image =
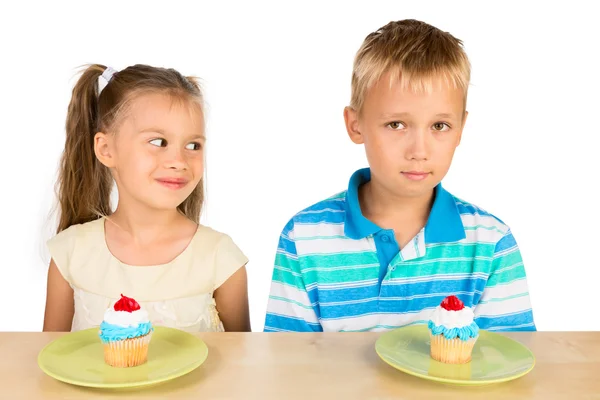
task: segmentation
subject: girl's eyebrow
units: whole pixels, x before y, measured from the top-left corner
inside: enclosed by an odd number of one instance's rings
[[[166,136],[166,132],[163,129],[151,127],[150,128],[146,128],[139,131],[139,133],[147,133],[149,132],[158,133]]]
[[[190,139],[191,140],[201,140],[205,141],[206,139],[206,137],[204,135],[200,134],[195,134],[197,135],[193,135]]]
[[[168,136],[166,131],[162,129],[158,128],[156,128],[150,127],[152,128],[147,128],[139,131],[139,133],[147,133],[151,132],[154,133],[158,133],[164,136]],[[201,134],[195,134],[189,137],[193,140],[199,139],[202,140],[206,140],[206,139],[205,135]]]

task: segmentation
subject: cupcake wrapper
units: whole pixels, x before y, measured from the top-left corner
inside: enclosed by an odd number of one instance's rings
[[[473,348],[476,341],[477,341],[478,337],[472,338],[466,341],[457,338],[449,340],[442,335],[432,335],[430,332],[431,348],[431,357],[435,360],[443,363],[456,364],[462,364],[470,362]]]
[[[146,363],[147,361],[148,348],[152,334],[150,331],[148,334],[135,338],[113,341],[104,343],[104,359],[107,364],[114,367],[134,367]]]

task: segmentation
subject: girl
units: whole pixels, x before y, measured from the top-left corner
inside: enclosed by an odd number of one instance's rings
[[[118,72],[101,65],[93,65],[85,70],[73,90],[66,123],[66,143],[61,162],[58,186],[60,213],[58,234],[47,243],[52,256],[48,276],[44,331],[72,331],[100,326],[105,310],[123,295],[136,299],[149,313],[152,324],[174,327],[188,331],[250,331],[246,268],[247,259],[229,237],[199,224],[200,212],[203,204],[204,134],[203,98],[198,83],[174,70],[135,65]],[[114,180],[118,191],[118,203],[113,213],[109,198]],[[100,91],[99,83],[106,83]]]

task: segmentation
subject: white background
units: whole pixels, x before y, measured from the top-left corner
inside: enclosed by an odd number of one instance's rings
[[[349,100],[352,60],[365,36],[391,20],[416,17],[462,38],[474,68],[467,109],[470,113],[463,140],[444,184],[452,193],[495,214],[510,225],[523,253],[537,327],[541,330],[600,330],[597,293],[600,279],[598,195],[600,129],[599,72],[597,6],[570,1],[558,6],[540,2],[455,2],[360,2],[279,4],[214,2],[96,2],[21,2],[0,9],[0,112],[1,146],[0,330],[37,331],[42,327],[48,254],[44,244],[55,228],[49,217],[57,165],[64,142],[64,121],[77,67],[87,63],[102,63],[119,70],[137,62],[175,68],[186,74],[202,77],[208,108],[208,201],[203,222],[230,235],[249,257],[249,284],[253,330],[262,331],[274,256],[280,231],[294,212],[345,188],[351,172],[367,164],[362,148],[352,144],[345,133],[342,112]]]

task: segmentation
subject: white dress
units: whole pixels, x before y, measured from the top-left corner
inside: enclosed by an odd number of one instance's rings
[[[75,331],[100,326],[105,311],[119,299],[121,294],[134,298],[148,312],[153,325],[172,327],[191,332],[224,331],[216,309],[212,293],[241,267],[247,263],[248,259],[227,235],[201,225],[185,250],[170,263],[152,266],[135,266],[124,264],[111,254],[106,244],[104,224],[105,217],[91,222],[72,226],[58,234],[47,243],[53,259],[62,275],[73,289],[75,310],[71,330]]]

